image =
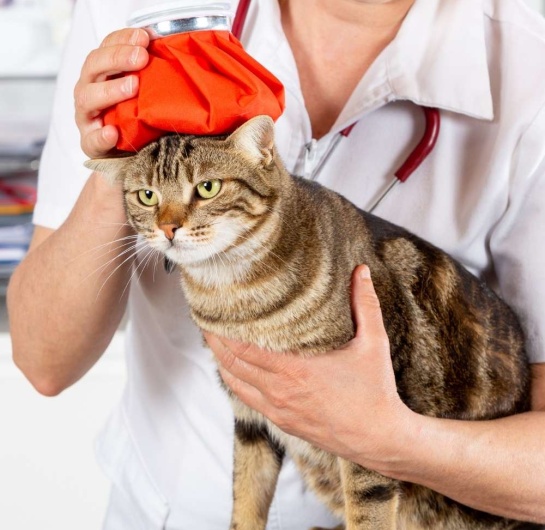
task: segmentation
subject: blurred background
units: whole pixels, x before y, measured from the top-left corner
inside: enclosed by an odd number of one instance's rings
[[[74,0],[0,0],[0,530],[96,530],[100,528],[107,501],[109,485],[94,462],[93,440],[120,396],[124,381],[123,344],[122,331],[117,334],[105,355],[82,381],[53,399],[38,395],[11,362],[11,349],[5,305],[5,289],[12,270],[25,254],[32,233],[31,216],[35,200],[36,176],[42,147],[47,133],[56,77],[61,57],[63,43],[69,29]],[[545,0],[524,0],[533,8],[545,14]]]
[[[55,398],[45,398],[36,392],[12,363],[11,349],[5,305],[5,291],[11,272],[26,252],[32,232],[31,219],[36,190],[36,173],[49,124],[56,77],[61,58],[63,43],[69,30],[74,0],[0,0],[0,530],[99,530],[106,507],[109,485],[95,462],[93,447],[95,437],[121,393],[124,377],[121,336],[117,335],[103,358],[81,382]]]

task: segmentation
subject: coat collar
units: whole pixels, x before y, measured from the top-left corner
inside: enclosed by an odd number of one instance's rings
[[[396,37],[377,59],[360,82],[340,116],[334,128],[342,127],[362,115],[391,101],[400,100],[409,100],[419,105],[439,108],[485,120],[492,120],[494,116],[488,65],[482,0],[416,0],[406,17]]]

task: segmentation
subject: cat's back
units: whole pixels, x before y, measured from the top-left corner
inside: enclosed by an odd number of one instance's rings
[[[529,372],[521,327],[513,311],[488,287],[445,252],[401,227],[358,209],[343,197],[313,182],[296,179],[297,185],[322,220],[324,235],[347,276],[359,264],[365,263],[370,267],[374,286],[379,300],[389,338],[401,396],[413,409],[429,415],[473,419],[491,418],[529,409]]]

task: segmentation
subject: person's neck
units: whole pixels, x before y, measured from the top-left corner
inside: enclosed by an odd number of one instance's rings
[[[357,84],[370,66],[382,51],[395,37],[405,17],[415,0],[280,0],[283,27],[296,61],[305,102],[311,121],[314,137],[319,138],[328,132]]]
[[[316,26],[322,23],[341,23],[356,26],[360,31],[365,30],[371,32],[397,31],[407,13],[416,0],[280,0],[284,17],[292,17],[292,23],[304,21],[305,26],[311,25]]]

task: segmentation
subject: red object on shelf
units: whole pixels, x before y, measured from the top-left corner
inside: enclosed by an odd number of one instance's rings
[[[258,115],[269,115],[275,120],[282,114],[284,107],[284,90],[282,84],[268,70],[246,53],[239,41],[229,31],[199,31],[173,35],[152,41],[148,49],[150,56],[149,65],[135,74],[139,76],[139,91],[136,97],[122,102],[107,110],[104,117],[104,123],[117,126],[121,134],[116,148],[125,151],[136,151],[168,132],[183,134],[214,135],[230,133],[249,119]]]
[[[0,215],[15,215],[33,212],[36,201],[37,192],[36,187],[29,184],[6,182],[5,179],[0,179]]]

